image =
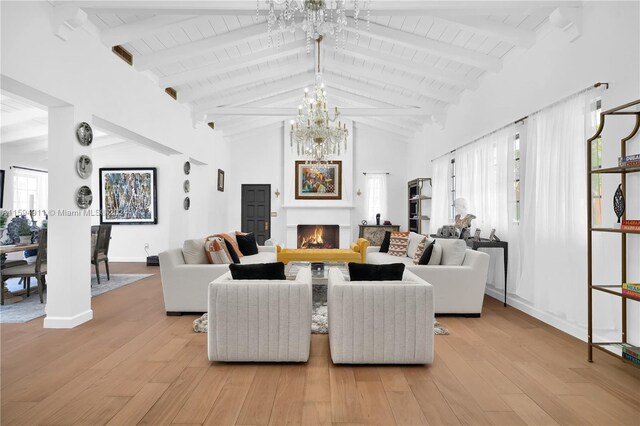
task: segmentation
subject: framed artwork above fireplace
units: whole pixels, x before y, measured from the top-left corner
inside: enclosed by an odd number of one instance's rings
[[[342,200],[342,161],[333,161],[325,163],[318,167],[305,161],[295,161],[295,174],[296,178],[295,195],[295,199],[320,200]]]

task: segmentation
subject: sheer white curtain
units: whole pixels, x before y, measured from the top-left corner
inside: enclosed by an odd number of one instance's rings
[[[509,225],[508,192],[510,185],[507,178],[509,165],[508,159],[509,141],[513,133],[513,127],[510,127],[497,131],[478,141],[456,150],[456,197],[466,199],[469,211],[477,217],[472,224],[472,227],[481,228],[486,237],[494,227],[498,235],[507,235]]]
[[[527,139],[524,145],[524,158],[523,214],[520,224],[521,271],[517,286],[517,295],[528,301],[538,309],[548,312],[575,325],[582,326],[586,325],[586,207],[586,144],[588,120],[588,101],[594,94],[587,92],[575,96],[529,117],[527,121]]]
[[[376,214],[381,213],[381,221],[388,219],[387,212],[388,199],[387,186],[387,179],[388,177],[386,173],[366,173],[366,211],[368,220],[375,220]]]
[[[476,218],[472,223],[471,233],[476,228],[481,228],[483,237],[487,237],[492,229],[496,229],[496,235],[507,241],[512,241],[509,234],[510,226],[509,192],[514,185],[508,178],[508,170],[512,167],[509,161],[509,144],[513,137],[515,130],[513,125],[493,133],[473,143],[456,150],[456,197],[466,199],[469,213],[475,214]],[[487,284],[498,289],[504,289],[505,274],[504,269],[504,253],[502,249],[480,249],[491,254],[491,260],[487,280]]]
[[[451,193],[449,188],[451,155],[445,155],[434,160],[432,164],[432,207],[430,225],[430,232],[435,233],[439,227],[451,223],[451,220],[449,212],[452,204]]]

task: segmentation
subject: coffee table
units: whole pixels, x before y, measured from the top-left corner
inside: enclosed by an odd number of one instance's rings
[[[323,269],[319,271],[312,270],[312,285],[326,286],[328,283],[329,268],[338,268],[347,280],[349,277],[348,266],[346,262],[314,262],[313,264],[316,265],[319,263],[323,264]],[[289,262],[285,268],[285,274],[288,280],[294,280],[299,272],[302,268],[311,268],[311,262]]]

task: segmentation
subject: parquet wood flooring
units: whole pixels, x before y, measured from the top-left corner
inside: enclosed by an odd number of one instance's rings
[[[164,313],[159,269],[139,264],[112,264],[112,273],[154,273],[152,277],[93,298],[94,320],[72,330],[43,330],[41,318],[25,324],[1,324],[1,389],[0,420],[2,424],[93,425],[163,424],[280,425],[350,424],[509,425],[640,425],[640,370],[596,351],[594,364],[586,362],[586,344],[514,309],[502,307],[502,303],[487,296],[482,318],[443,317],[440,321],[452,331],[450,336],[436,336],[435,362],[428,366],[369,366],[335,365],[330,360],[328,336],[313,334],[310,360],[304,364],[234,364],[212,363],[207,360],[206,335],[193,333],[191,323],[197,316],[167,317]]]

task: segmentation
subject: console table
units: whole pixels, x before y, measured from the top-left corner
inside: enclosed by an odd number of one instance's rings
[[[508,271],[508,243],[505,241],[491,241],[487,239],[482,239],[479,241],[475,241],[471,239],[467,241],[467,245],[474,250],[478,251],[478,248],[503,248],[503,255],[505,275],[504,284],[504,307],[508,306],[507,305],[507,293]]]
[[[386,231],[396,232],[400,230],[400,225],[359,225],[359,238],[365,238],[370,242],[370,246],[380,246],[383,242]]]

